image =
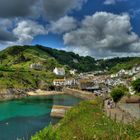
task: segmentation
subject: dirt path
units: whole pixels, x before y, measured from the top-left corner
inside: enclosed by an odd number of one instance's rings
[[[126,124],[131,123],[135,122],[134,121],[134,118],[128,113],[124,112],[124,111],[117,107],[111,108],[112,109],[108,108],[107,102],[109,101],[107,99],[105,102],[104,108],[107,115],[108,116],[112,118],[114,120],[118,122],[122,122]]]

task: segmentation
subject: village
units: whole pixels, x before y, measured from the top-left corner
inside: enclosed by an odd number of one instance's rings
[[[61,77],[60,79],[54,79],[53,84],[56,88],[56,89],[60,89],[57,87],[62,87],[60,88],[61,90],[63,86],[64,87],[74,88],[86,91],[92,92],[93,94],[100,95],[105,95],[111,92],[111,90],[115,87],[119,85],[123,85],[127,87],[129,89],[129,93],[132,95],[136,92],[132,90],[131,83],[131,82],[139,78],[140,78],[140,66],[136,66],[129,70],[125,70],[123,69],[118,72],[114,74],[103,74],[105,73],[101,71],[82,73],[78,74],[77,75],[76,70],[70,70],[71,77],[67,78],[65,76],[65,69],[63,68],[55,68],[53,72],[54,72],[54,74]]]
[[[70,70],[70,74],[71,74],[73,78],[66,78],[65,76],[65,72],[64,68],[55,68],[53,72],[58,76],[64,77],[65,78],[58,79],[54,79],[53,84],[55,86],[55,90],[60,90],[67,89],[66,91],[67,93],[70,89],[70,92],[76,92],[81,94],[83,90],[84,91],[90,94],[89,96],[95,98],[91,95],[98,96],[99,96],[103,98],[105,102],[104,103],[105,112],[113,119],[120,121],[123,119],[124,123],[131,123],[135,120],[139,120],[140,118],[140,110],[139,106],[140,100],[139,96],[132,96],[136,94],[135,93],[132,86],[132,81],[136,80],[140,78],[140,66],[136,66],[129,70],[125,70],[123,69],[118,72],[114,74],[106,74],[102,71],[90,72],[77,74],[75,70]],[[112,99],[110,98],[110,94],[112,90],[116,87],[120,85],[126,87],[128,90],[127,98],[123,98],[127,100],[124,101],[126,102],[120,103],[116,106]]]
[[[30,95],[49,95],[66,94],[70,95],[86,100],[91,100],[95,98],[96,97],[101,97],[104,101],[104,110],[108,116],[109,116],[113,119],[121,121],[124,120],[124,123],[131,123],[135,120],[139,120],[140,118],[140,98],[136,93],[132,85],[132,82],[140,78],[140,66],[138,65],[133,67],[133,68],[128,70],[122,69],[119,71],[115,73],[111,73],[111,74],[106,71],[97,71],[81,73],[78,73],[78,71],[74,69],[66,70],[65,67],[55,67],[52,72],[57,78],[54,79],[51,85],[51,88],[47,88],[42,90],[41,89],[29,94]],[[127,90],[127,94],[122,95],[120,98],[118,94],[119,100],[123,97],[122,101],[118,103],[114,101],[114,100],[111,96],[112,91],[118,87],[120,87],[118,86],[125,87]],[[69,108],[68,108],[64,106],[54,106],[52,110],[52,116],[55,117],[62,117]],[[33,64],[29,67],[32,69],[41,70],[43,66],[42,65],[38,63],[39,64]],[[124,92],[126,91],[121,91]]]

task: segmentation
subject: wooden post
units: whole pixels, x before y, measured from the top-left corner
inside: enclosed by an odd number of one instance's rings
[[[111,111],[109,109],[109,116],[111,119]]]
[[[114,117],[116,117],[114,119],[116,123],[117,116],[116,112]]]
[[[122,114],[122,123],[124,123],[124,114]]]

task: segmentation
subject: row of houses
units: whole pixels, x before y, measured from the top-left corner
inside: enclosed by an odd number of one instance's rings
[[[123,69],[118,72],[115,74],[111,74],[111,78],[119,77],[126,76],[132,76],[138,73],[139,73],[140,69],[140,66],[135,67],[137,66],[134,67],[130,70],[125,70]]]
[[[53,85],[57,87],[57,86],[61,86],[62,87],[67,86],[71,87],[76,85],[76,80],[74,78],[64,79],[66,78],[62,79],[54,79],[53,84]]]

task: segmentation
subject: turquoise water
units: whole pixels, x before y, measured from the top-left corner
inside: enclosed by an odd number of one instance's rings
[[[67,105],[67,106],[76,104],[81,100],[79,99],[71,96],[65,95],[54,95],[56,96],[51,96],[47,97],[43,96],[35,97],[28,97],[24,99],[18,100],[8,101],[4,102],[0,102],[0,140],[17,140],[17,138],[24,138],[24,140],[26,140],[30,139],[31,135],[35,134],[35,132],[45,127],[55,120],[50,117],[50,113],[51,111],[52,105]]]

